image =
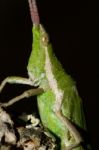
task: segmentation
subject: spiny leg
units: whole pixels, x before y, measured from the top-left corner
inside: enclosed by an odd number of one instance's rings
[[[35,80],[34,82],[27,78],[25,78],[17,76],[10,76],[12,77],[8,77],[4,79],[1,83],[0,88],[0,92],[1,92],[7,83],[12,84],[23,84],[28,85],[35,86]]]
[[[62,99],[59,101],[61,101],[59,104],[56,100],[54,107],[54,110],[53,108],[55,115],[56,113],[56,115],[64,125],[68,128],[69,132],[71,132],[71,133],[75,139],[76,143],[72,144],[69,146],[64,146],[66,147],[62,149],[65,150],[71,150],[79,146],[80,146],[83,141],[83,140],[79,132],[73,124],[68,118],[64,116],[61,110],[62,103]],[[65,142],[65,139],[64,140]]]
[[[6,107],[10,106],[16,102],[17,102],[24,98],[28,98],[35,95],[38,95],[44,92],[42,88],[38,88],[36,89],[31,89],[24,91],[21,95],[17,96],[16,97],[11,99],[11,100],[8,101],[10,102],[2,103],[1,102],[0,106]]]

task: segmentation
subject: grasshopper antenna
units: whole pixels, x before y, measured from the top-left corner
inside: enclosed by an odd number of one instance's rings
[[[36,1],[37,0],[28,0],[30,11],[32,23],[36,24],[34,25],[39,25],[40,24],[40,20],[37,6]]]

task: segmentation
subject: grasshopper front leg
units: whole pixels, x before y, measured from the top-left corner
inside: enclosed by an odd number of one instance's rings
[[[16,98],[11,98],[13,99],[9,100],[9,102],[3,103],[0,104],[0,106],[7,107],[13,105],[14,103],[19,101],[24,98],[28,98],[32,96],[42,94],[44,92],[42,88],[39,88],[35,89],[30,89],[25,91],[21,94],[20,95],[15,97]]]
[[[19,76],[12,76],[5,78],[1,83],[0,88],[0,92],[1,92],[7,83],[12,84],[23,84],[33,86],[37,86],[39,82],[38,81],[40,80],[36,80],[32,81],[32,80],[28,78],[24,78]],[[21,95],[17,96],[16,97],[11,99],[12,100],[8,100],[10,101],[6,103],[1,103],[0,106],[7,107],[13,104],[18,101],[22,100],[20,99],[31,97],[31,96],[41,94],[43,91],[43,89],[39,88],[35,89],[31,89],[24,91]]]
[[[39,84],[39,79],[37,80],[36,78],[33,82],[31,79],[18,76],[12,76],[5,78],[1,83],[0,88],[0,92],[1,92],[7,83],[12,84],[23,84],[33,86],[38,86]]]

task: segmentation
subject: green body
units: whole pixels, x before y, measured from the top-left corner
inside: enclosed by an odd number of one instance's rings
[[[75,128],[74,124],[80,128],[86,131],[86,125],[83,111],[83,107],[82,102],[77,92],[76,86],[75,83],[69,75],[65,72],[57,58],[55,56],[51,45],[49,41],[48,36],[45,30],[40,23],[37,9],[36,2],[35,0],[28,0],[29,3],[32,22],[34,23],[33,30],[33,42],[32,51],[30,56],[28,65],[27,67],[29,78],[18,77],[14,76],[8,77],[3,80],[0,86],[0,93],[4,87],[5,87],[6,83],[14,84],[25,84],[33,86],[38,86],[38,88],[34,89],[34,88],[26,91],[22,94],[10,100],[9,102],[1,104],[1,106],[5,107],[9,106],[23,98],[28,97],[35,95],[37,95],[38,105],[39,112],[41,120],[44,126],[52,133],[57,136],[60,140],[61,150],[86,150],[80,145],[83,140],[78,130],[78,128]]]
[[[61,139],[61,145],[64,145],[64,138],[67,145],[67,146],[74,143],[75,139],[74,138],[70,132],[62,122],[57,117],[53,111],[56,100],[56,95],[58,95],[57,92],[58,90],[63,93],[62,101],[62,105],[61,109],[64,116],[65,116],[69,119],[75,124],[79,127],[85,130],[86,130],[86,126],[84,117],[83,110],[82,102],[77,92],[76,88],[75,83],[69,75],[65,72],[57,58],[55,56],[53,52],[52,47],[48,39],[48,36],[42,25],[37,25],[39,26],[34,25],[33,28],[33,43],[32,50],[29,61],[28,66],[28,73],[31,80],[34,80],[39,81],[39,87],[43,88],[44,89],[44,93],[38,96],[37,96],[39,112],[43,125],[46,127],[53,133]],[[75,150],[83,150],[82,146],[78,146]]]

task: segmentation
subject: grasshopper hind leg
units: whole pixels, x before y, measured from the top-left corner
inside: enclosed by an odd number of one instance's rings
[[[63,114],[61,110],[61,107],[62,101],[61,99],[61,103],[57,104],[59,103],[55,103],[54,109],[53,110],[55,114],[63,125],[66,127],[74,139],[74,143],[71,143],[68,141],[70,143],[68,147],[66,143],[66,140],[67,138],[65,133],[64,132],[63,130],[63,137],[61,137],[62,143],[62,148],[63,146],[62,150],[73,150],[75,148],[79,147],[83,141],[83,139],[80,133],[79,132],[70,120],[65,116]]]
[[[65,139],[63,140],[62,141],[61,146],[61,150],[74,150],[74,149],[79,147],[81,144],[82,143],[75,143],[68,146],[67,147],[65,141],[67,139]]]

